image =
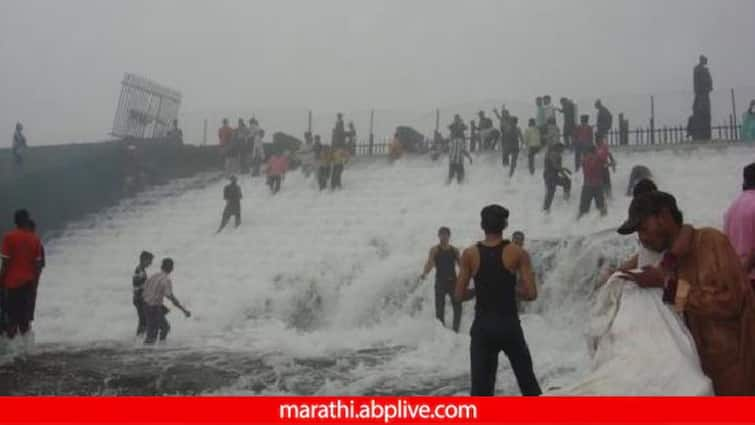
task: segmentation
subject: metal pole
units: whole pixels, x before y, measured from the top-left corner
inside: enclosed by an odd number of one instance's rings
[[[651,134],[650,144],[655,144],[655,115],[654,100],[654,96],[651,95],[651,118],[650,120]]]
[[[435,131],[437,132],[439,129],[439,120],[440,116],[439,109],[436,109],[436,116]]]
[[[737,112],[736,107],[736,103],[734,90],[732,87],[731,92],[732,109],[733,117],[733,123],[734,127],[733,132],[733,139],[738,139],[737,132],[738,134]]]
[[[308,112],[308,131],[311,137],[312,131],[312,112],[310,109]]]
[[[370,157],[373,153],[374,139],[374,132],[373,134],[374,126],[374,109],[370,111],[370,122],[369,143],[369,153]]]
[[[158,132],[158,126],[160,123],[160,115],[162,107],[162,102],[163,98],[161,95],[159,98],[157,111],[156,112],[153,128],[152,137],[154,138],[158,136],[162,137],[164,135],[160,133],[162,132]]]
[[[206,145],[207,143],[207,136],[208,124],[208,120],[206,119],[204,119],[203,126],[203,143],[201,144]]]

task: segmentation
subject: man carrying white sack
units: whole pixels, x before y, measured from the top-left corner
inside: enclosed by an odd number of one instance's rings
[[[638,272],[648,266],[656,267],[660,265],[663,255],[641,244],[637,254],[624,264],[621,271],[613,274],[597,294],[592,305],[591,320],[588,333],[593,353],[593,364],[590,372],[582,381],[570,388],[562,390],[558,394],[581,395],[685,395],[704,396],[713,394],[712,382],[703,373],[694,340],[688,330],[680,313],[688,293],[688,284],[680,285],[672,305],[663,303],[663,288],[642,288],[630,280],[627,273]],[[693,240],[694,228],[684,225],[669,252],[678,255]],[[635,196],[658,190],[651,181],[645,180],[636,186]]]

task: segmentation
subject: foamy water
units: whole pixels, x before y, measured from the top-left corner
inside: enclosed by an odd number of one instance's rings
[[[465,394],[468,390],[468,329],[471,323],[473,303],[465,303],[461,334],[453,334],[434,320],[432,277],[420,284],[416,281],[440,225],[452,228],[452,244],[465,248],[480,238],[479,211],[486,204],[499,202],[511,210],[509,232],[523,230],[542,280],[539,300],[529,305],[522,321],[542,387],[561,386],[577,379],[590,364],[583,335],[587,319],[587,304],[600,259],[619,260],[633,249],[633,238],[620,238],[612,231],[625,217],[629,199],[623,196],[632,165],[650,166],[660,187],[676,195],[687,221],[700,226],[720,227],[723,211],[739,191],[742,167],[754,159],[751,147],[672,152],[618,153],[619,170],[613,175],[614,195],[606,218],[594,211],[577,223],[576,219],[582,176],[575,177],[571,201],[565,202],[558,191],[550,216],[541,212],[544,190],[541,153],[535,177],[529,175],[524,154],[512,180],[502,168],[498,154],[475,158],[464,185],[446,185],[447,162],[411,157],[390,165],[385,160],[357,162],[346,168],[343,191],[321,193],[297,171],[288,175],[278,196],[271,196],[261,179],[241,178],[243,194],[243,226],[214,235],[220,219],[223,181],[190,180],[172,183],[71,226],[64,235],[48,243],[48,263],[40,289],[35,330],[39,349],[61,351],[105,346],[126,352],[136,350],[134,309],[131,303],[131,275],[140,251],[147,248],[158,256],[150,272],[156,272],[162,256],[175,258],[174,292],[194,314],[190,320],[173,311],[169,316],[172,326],[168,347],[184,352],[228,352],[260,362],[211,392],[247,394],[311,393],[316,394],[420,393]],[[510,368],[501,355],[498,393],[518,394]],[[184,191],[183,186],[201,181],[200,187]],[[266,373],[272,376],[261,383],[258,375]],[[159,355],[170,363],[170,350]],[[564,164],[574,163],[567,153]]]

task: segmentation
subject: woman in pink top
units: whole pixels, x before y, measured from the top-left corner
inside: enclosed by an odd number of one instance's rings
[[[267,181],[273,194],[275,194],[279,191],[282,180],[288,168],[288,156],[284,153],[276,153],[268,159],[267,170]]]
[[[743,191],[727,210],[724,216],[724,231],[727,235],[733,247],[741,259],[744,270],[748,277],[754,289],[755,287],[755,168],[755,162],[744,168],[743,173]]]

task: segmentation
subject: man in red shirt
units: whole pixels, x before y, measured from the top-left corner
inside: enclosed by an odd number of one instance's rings
[[[579,171],[582,162],[582,158],[587,148],[593,145],[594,134],[592,126],[589,125],[589,115],[582,115],[580,118],[580,124],[574,130],[573,141],[574,139],[575,165],[575,170]]]
[[[616,168],[616,162],[609,150],[609,148],[604,137],[596,137],[596,149],[597,155],[604,159],[605,163],[603,171],[603,188],[604,196],[609,199],[612,199],[611,171],[609,167],[615,172]]]
[[[3,238],[0,254],[2,258],[2,265],[0,269],[0,279],[3,294],[2,307],[4,319],[4,329],[8,338],[12,339],[19,330],[23,336],[30,330],[31,310],[33,299],[34,283],[39,274],[42,254],[40,239],[29,229],[30,216],[27,210],[17,210],[14,215],[16,229],[6,234]]]
[[[579,209],[579,218],[588,213],[593,199],[595,200],[596,207],[600,210],[602,217],[607,214],[603,189],[604,179],[604,172],[607,160],[606,156],[598,154],[594,145],[589,145],[583,149],[584,156],[582,160],[583,164],[583,173],[584,177]]]

